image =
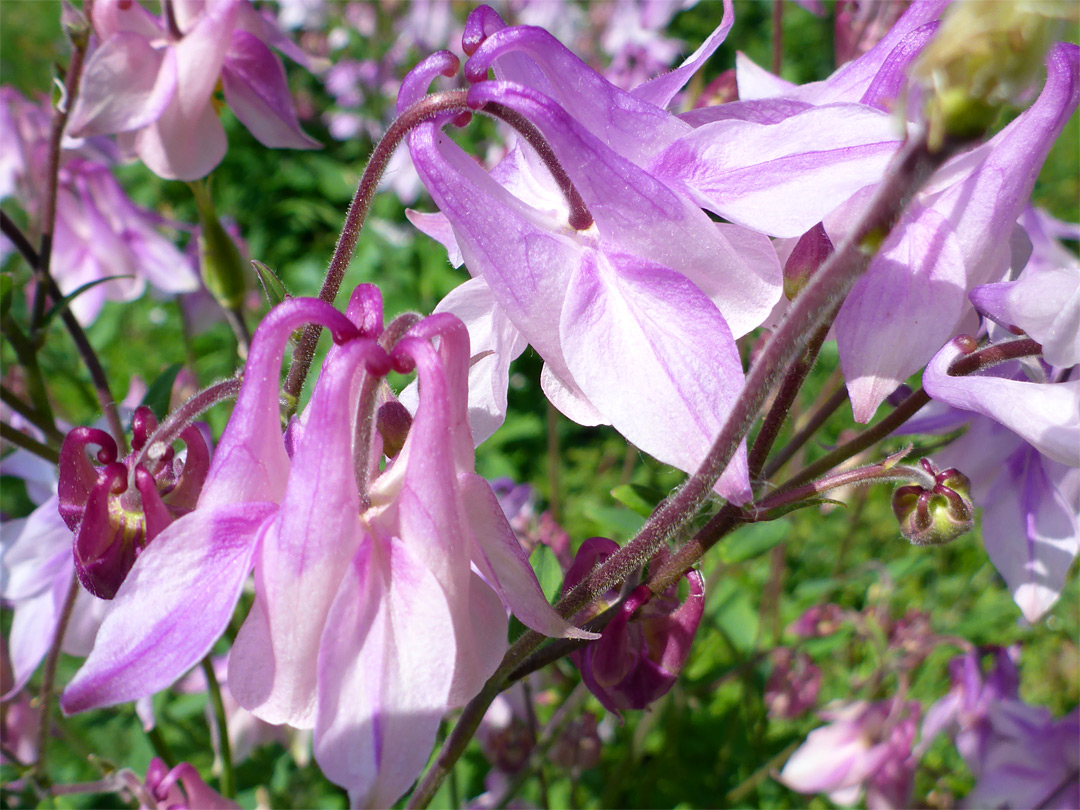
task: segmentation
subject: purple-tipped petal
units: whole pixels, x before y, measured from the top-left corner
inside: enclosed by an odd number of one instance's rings
[[[865,274],[854,286],[836,318],[835,329],[841,361],[856,421],[869,422],[882,401],[913,373],[917,372],[943,343],[953,336],[970,307],[965,292],[965,262],[957,240],[945,218],[934,210],[912,207],[913,217],[884,244]]]
[[[904,135],[891,115],[857,104],[837,104],[809,109],[771,125],[730,119],[700,126],[665,149],[648,167],[655,175],[682,185],[703,207],[738,224],[783,238],[800,236],[858,190],[881,179]]]
[[[60,705],[67,714],[138,699],[167,687],[205,656],[229,622],[249,571],[259,529],[278,507],[274,503],[244,503],[211,509],[201,509],[173,523],[141,553],[121,587],[100,630],[93,651],[62,694]]]
[[[687,471],[697,470],[743,384],[741,362],[729,329],[720,313],[698,288],[674,271],[625,257],[587,256],[569,286],[561,322],[566,359],[574,378],[591,401],[632,444],[660,460]],[[750,495],[744,449],[740,450],[720,479],[717,490],[732,501],[741,502]],[[615,363],[612,358],[627,358],[627,363]]]
[[[950,342],[930,360],[923,375],[923,387],[933,398],[958,408],[983,414],[1008,428],[1051,459],[1072,467],[1080,467],[1080,379],[1056,383],[1037,383],[982,375],[952,376],[948,373],[949,366],[964,353],[954,342]]]
[[[595,639],[600,635],[576,628],[560,616],[547,601],[525,553],[506,518],[495,494],[486,480],[472,473],[459,476],[465,506],[466,518],[475,535],[477,547],[473,554],[473,559],[479,571],[508,607],[521,622],[532,629],[551,637]]]
[[[353,807],[389,807],[408,789],[427,761],[446,707],[457,654],[450,607],[436,578],[400,539],[393,538],[379,551],[370,539],[366,540],[344,578],[332,608],[320,648],[318,663],[319,704],[314,739],[315,758],[326,777],[348,789]]]
[[[517,83],[540,93],[566,109],[574,110],[575,119],[594,136],[626,159],[639,164],[647,161],[667,144],[689,131],[689,125],[650,102],[642,100],[616,87],[587,65],[544,29],[528,26],[515,26],[492,33],[465,64],[466,77],[482,86],[488,69],[494,64],[498,79]],[[521,62],[503,61],[511,54],[529,57]]]
[[[159,118],[176,92],[177,80],[176,56],[172,48],[156,48],[143,36],[130,32],[120,32],[106,40],[87,62],[79,95],[67,127],[68,134],[75,138],[129,131],[146,126]]]
[[[724,10],[720,24],[695,52],[688,57],[679,67],[643,83],[631,91],[632,96],[660,107],[665,108],[693,75],[725,40],[734,22],[734,12],[731,0],[724,0]]]
[[[236,30],[233,34],[221,74],[226,101],[238,118],[263,145],[273,148],[315,149],[322,145],[301,130],[281,63],[265,44],[248,31]]]
[[[1042,344],[1044,358],[1052,366],[1068,368],[1080,361],[1080,265],[1025,273],[1018,281],[983,285],[974,289],[969,298],[980,312],[1006,327],[1016,326]]]
[[[1006,475],[1001,475],[989,494],[983,509],[981,526],[987,553],[1003,578],[1025,618],[1034,623],[1057,601],[1065,584],[1070,566],[1078,551],[1078,521],[1076,503],[1070,506],[1054,479],[1080,475],[1080,471],[1059,465],[1040,456],[1033,448],[1025,446],[1006,461]]]

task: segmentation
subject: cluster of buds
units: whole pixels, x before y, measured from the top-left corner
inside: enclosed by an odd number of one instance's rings
[[[79,427],[67,434],[61,452],[58,490],[60,516],[75,534],[74,551],[77,576],[86,590],[104,600],[113,598],[142,550],[165,528],[177,518],[194,510],[210,465],[210,450],[198,428],[191,424],[179,435],[187,450],[181,459],[173,447],[151,441],[158,424],[149,406],[139,406],[132,419],[132,451],[119,461],[116,441],[107,433],[97,428]],[[90,444],[99,448],[94,457],[101,466],[93,464],[86,450]]]
[[[972,529],[974,525],[974,509],[970,496],[970,481],[964,474],[952,467],[941,472],[928,458],[920,459],[920,465],[933,479],[934,484],[932,488],[916,485],[901,486],[893,493],[892,506],[903,536],[916,545],[940,545],[948,543]]]

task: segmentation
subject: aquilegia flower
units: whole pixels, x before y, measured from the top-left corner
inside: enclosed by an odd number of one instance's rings
[[[68,132],[75,137],[119,133],[153,172],[165,178],[192,180],[205,176],[222,160],[226,150],[226,135],[211,98],[220,79],[227,104],[258,140],[270,148],[318,148],[319,144],[301,131],[288,89],[283,67],[268,45],[282,49],[283,38],[268,20],[257,13],[247,0],[164,0],[160,20],[132,0],[102,0],[93,5],[92,22],[101,44],[87,62],[80,92],[68,124]]]
[[[228,683],[236,701],[265,721],[314,729],[314,755],[328,778],[349,788],[354,804],[387,807],[407,789],[426,761],[444,711],[470,699],[493,672],[506,649],[508,604],[525,624],[549,635],[591,637],[567,624],[550,608],[489,485],[473,472],[472,442],[466,417],[468,341],[464,325],[449,315],[433,316],[414,326],[389,354],[377,341],[382,333],[381,297],[373,286],[357,287],[345,316],[317,299],[291,298],[272,311],[256,331],[235,410],[221,439],[196,510],[173,523],[142,552],[118,592],[90,657],[61,696],[67,713],[122,702],[166,687],[206,655],[227,624],[252,566],[255,574],[255,600],[230,653]],[[279,366],[291,332],[309,320],[328,327],[337,343],[327,355],[307,409],[282,437],[278,401]],[[420,378],[420,403],[401,449],[381,472],[381,439],[371,425],[377,387],[392,367],[404,372],[415,366]]]

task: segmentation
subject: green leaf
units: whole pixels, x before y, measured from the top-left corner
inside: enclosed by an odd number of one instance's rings
[[[646,518],[650,516],[658,504],[664,497],[663,493],[653,488],[637,484],[623,484],[611,489],[611,495],[621,503]]]
[[[727,564],[740,563],[758,556],[770,550],[790,535],[792,526],[789,521],[784,519],[762,523],[750,524],[738,529],[732,536],[718,545],[720,559]]]
[[[563,578],[563,573],[554,552],[547,546],[541,544],[535,549],[530,557],[530,562],[536,575],[545,596],[549,602],[554,601],[561,589]]]
[[[182,367],[182,363],[176,363],[166,368],[153,382],[149,387],[141,404],[150,407],[159,420],[164,419],[167,414],[172,390],[177,376]]]
[[[89,282],[79,287],[59,301],[46,313],[42,321],[42,326],[45,327],[58,315],[68,308],[73,300],[84,292],[93,287],[109,281],[128,278],[133,278],[134,276],[127,274],[106,277]]]
[[[8,273],[0,273],[0,314],[7,316],[12,299],[13,281],[12,274]]]
[[[290,296],[287,290],[276,273],[261,261],[251,259],[251,263],[255,270],[271,307],[278,305]]]

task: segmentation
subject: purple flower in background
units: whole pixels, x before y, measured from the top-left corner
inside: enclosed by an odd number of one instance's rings
[[[778,778],[781,783],[800,793],[827,793],[831,801],[842,806],[855,806],[865,789],[867,805],[872,810],[898,810],[909,807],[915,761],[912,755],[912,747],[920,710],[919,703],[889,700],[875,703],[856,702],[820,712],[821,717],[832,722],[808,734],[805,742],[788,760]]]
[[[406,790],[425,763],[444,711],[471,698],[499,663],[506,646],[506,601],[524,623],[547,634],[589,637],[562,620],[548,604],[488,484],[473,472],[472,444],[466,417],[467,333],[457,319],[436,315],[415,326],[389,355],[375,340],[382,332],[381,298],[371,285],[357,287],[345,315],[315,299],[292,298],[273,310],[256,331],[236,407],[220,442],[195,511],[175,521],[146,548],[119,589],[91,656],[64,692],[60,704],[68,713],[125,701],[165,688],[205,655],[227,625],[251,568],[255,572],[255,600],[230,652],[228,683],[238,702],[262,720],[314,729],[314,754],[327,777],[349,789],[356,805],[389,805]],[[372,391],[393,364],[399,370],[419,369],[421,398],[403,447],[380,473],[381,439],[371,447],[354,446],[355,418],[362,391]],[[278,372],[288,338],[299,325],[314,320],[329,328],[338,344],[328,354],[306,410],[284,438],[279,425]]]
[[[165,178],[192,180],[205,176],[222,160],[226,150],[226,135],[211,98],[220,79],[227,103],[245,126],[267,147],[313,149],[320,145],[301,131],[280,60],[270,49],[271,44],[295,58],[296,54],[269,19],[258,14],[247,0],[165,0],[160,20],[131,0],[104,0],[94,5],[92,23],[101,43],[87,61],[81,90],[67,127],[73,136],[122,133],[122,143],[131,147],[151,170]]]
[[[786,648],[778,648],[772,655],[774,667],[765,686],[764,697],[770,717],[788,719],[799,717],[815,705],[820,690],[822,675],[820,668],[815,665],[810,657],[804,652],[795,652]]]
[[[988,712],[989,732],[976,786],[964,801],[968,807],[993,807],[1005,810],[1022,810],[1035,807],[1051,810],[1069,810],[1080,806],[1080,708],[1056,721],[1048,710],[1015,701],[1002,701],[992,704]]]
[[[616,613],[602,632],[600,639],[571,654],[586,686],[609,711],[642,710],[671,690],[688,657],[693,639],[704,612],[704,580],[699,572],[692,570],[685,575],[690,590],[686,599],[680,602],[675,585],[659,596],[653,596],[645,585],[634,590],[618,605]],[[618,544],[605,538],[595,537],[587,540],[581,545],[563,584],[564,593],[577,585],[599,564],[619,550]],[[654,558],[653,565],[662,564],[667,552],[661,552]],[[609,596],[609,605],[615,605],[619,595],[613,592]],[[593,616],[578,616],[579,623]]]
[[[238,810],[238,804],[223,797],[207,785],[193,766],[183,761],[172,769],[160,758],[155,757],[148,766],[145,781],[142,785],[131,784],[127,785],[138,798],[140,810],[151,810],[162,807],[173,809],[186,808],[204,810]]]
[[[124,277],[97,284],[79,294],[71,303],[72,311],[83,324],[93,322],[105,301],[131,301],[142,295],[148,282],[156,289],[168,294],[189,293],[199,288],[198,275],[186,265],[179,250],[159,232],[162,227],[183,227],[131,202],[105,163],[115,158],[115,148],[101,137],[81,140],[64,137],[50,269],[62,293],[68,294],[83,286],[116,276]],[[4,157],[0,169],[0,199],[14,194],[35,226],[42,214],[49,133],[49,106],[30,103],[9,88],[3,88],[0,100]]]
[[[920,748],[926,747],[938,733],[947,732],[954,737],[957,748],[974,774],[978,776],[987,753],[987,745],[991,735],[990,710],[994,704],[1007,700],[1018,700],[1019,678],[1017,668],[1019,648],[996,648],[971,650],[949,662],[951,688],[949,693],[928,709],[922,723]],[[984,653],[993,654],[993,664],[989,673],[984,676],[982,665]]]

